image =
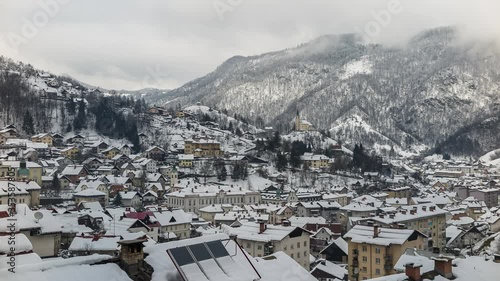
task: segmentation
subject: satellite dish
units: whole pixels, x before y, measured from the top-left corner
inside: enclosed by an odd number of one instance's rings
[[[44,215],[42,215],[44,214],[40,212],[36,212],[34,215],[34,217],[38,220],[42,219]]]

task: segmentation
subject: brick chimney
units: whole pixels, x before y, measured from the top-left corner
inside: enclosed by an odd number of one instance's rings
[[[259,221],[259,234],[263,233],[266,229],[266,225],[264,221]]]
[[[379,227],[380,226],[375,224],[373,227],[373,238],[377,238],[379,234],[380,230]]]
[[[438,257],[440,258],[433,258],[435,263],[435,265],[434,270],[439,274],[444,277],[449,279],[453,277],[452,266],[452,258],[442,257]]]
[[[418,264],[413,263],[409,263],[405,265],[405,272],[408,278],[412,281],[421,281],[421,275],[420,268],[423,266]]]

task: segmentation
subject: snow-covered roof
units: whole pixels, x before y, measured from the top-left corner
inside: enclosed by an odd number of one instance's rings
[[[332,262],[326,260],[321,262],[320,262],[310,271],[313,272],[319,270],[329,274],[332,276],[334,276],[339,280],[344,280],[344,275],[345,277],[348,273],[347,269],[344,268]]]
[[[219,280],[228,280],[251,281],[257,279],[264,281],[288,281],[292,280],[311,281],[318,281],[312,275],[295,261],[283,252],[278,252],[265,258],[255,258],[248,256],[248,258],[240,251],[234,251],[236,245],[226,234],[218,233],[194,238],[158,244],[151,246],[145,247],[144,250],[148,255],[145,260],[149,264],[153,267],[152,281],[164,281],[165,278],[175,280],[179,277],[177,269],[167,254],[168,249],[213,241],[221,241],[231,255],[216,259],[217,263],[211,260],[201,262],[200,264],[204,269],[210,271],[210,277]],[[196,278],[191,275],[190,280],[205,280],[207,277],[202,273],[198,267],[193,267],[188,270],[184,270],[196,275]],[[259,279],[252,266],[258,271],[261,278]]]
[[[378,237],[374,237],[374,227],[370,226],[356,225],[344,235],[344,238],[351,239],[352,242],[357,243],[365,243],[379,245],[388,246],[392,244],[401,245],[405,243],[415,232],[420,235],[424,235],[417,231],[409,229],[401,229],[383,228],[379,227],[379,232],[377,236]]]
[[[120,237],[100,237],[96,240],[93,236],[81,237],[76,236],[73,240],[71,244],[68,249],[71,251],[110,251],[117,250],[119,245],[117,243],[120,239]]]
[[[101,196],[105,196],[106,194],[102,192],[95,189],[93,189],[89,188],[79,192],[75,193],[75,196],[82,197],[92,197]]]
[[[309,232],[299,227],[292,226],[272,225],[266,225],[264,231],[260,233],[260,224],[255,222],[249,222],[241,221],[241,226],[237,227],[233,227],[225,225],[221,226],[225,232],[229,235],[237,235],[238,238],[241,239],[253,241],[267,242],[274,241],[282,241],[286,237],[293,231],[299,229],[309,234]]]

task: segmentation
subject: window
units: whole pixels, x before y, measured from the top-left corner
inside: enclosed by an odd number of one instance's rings
[[[258,245],[257,249],[260,250],[262,250],[262,245]]]
[[[380,248],[376,247],[378,248],[375,248],[375,252],[376,254],[380,254],[381,252]]]
[[[307,241],[304,241],[303,244],[305,248],[307,245]]]
[[[304,257],[308,256],[307,255],[307,251],[304,251]]]
[[[367,267],[363,267],[362,270],[363,272],[367,272]]]
[[[247,242],[247,248],[250,248],[251,247],[249,242],[248,244]]]
[[[367,256],[363,256],[362,258],[363,262],[367,262]]]
[[[294,258],[294,254],[293,253],[290,255],[292,259]]]
[[[297,242],[297,248],[300,248],[300,242]]]
[[[363,252],[366,252],[367,250],[367,246],[363,246],[362,249]]]
[[[375,273],[376,275],[380,275],[380,270],[381,269],[377,268]]]
[[[300,252],[297,253],[297,258],[300,258]]]
[[[376,258],[375,262],[376,260],[376,264],[380,264],[380,258]]]

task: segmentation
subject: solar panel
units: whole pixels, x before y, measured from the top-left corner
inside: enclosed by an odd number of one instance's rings
[[[229,256],[229,254],[226,249],[221,242],[222,241],[211,241],[205,243],[209,249],[212,253],[215,258],[221,258],[219,257]]]
[[[169,250],[172,256],[175,260],[179,266],[181,266],[193,263],[195,262],[186,247],[181,247],[177,248],[174,248]]]
[[[209,252],[203,243],[201,244],[197,244],[188,246],[195,257],[196,260],[199,261],[207,260],[212,258]]]

